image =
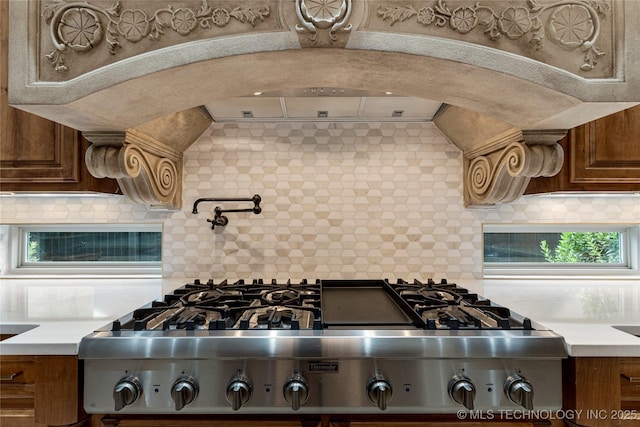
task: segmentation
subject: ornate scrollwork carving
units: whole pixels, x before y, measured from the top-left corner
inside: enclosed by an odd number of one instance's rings
[[[49,32],[54,48],[45,56],[52,62],[56,71],[63,72],[68,70],[64,60],[64,53],[69,49],[78,52],[85,52],[99,45],[105,37],[109,53],[116,54],[122,39],[135,44],[146,38],[158,41],[168,28],[183,36],[188,35],[198,27],[205,29],[226,26],[232,19],[255,26],[271,15],[269,6],[258,8],[248,8],[237,6],[231,9],[210,6],[207,0],[202,0],[198,8],[168,6],[151,12],[140,9],[122,9],[121,1],[116,1],[110,8],[104,8],[85,2],[70,2],[58,0],[44,7],[42,15],[49,26]]]
[[[177,188],[178,178],[178,170],[174,161],[151,154],[132,144],[127,144],[124,148],[121,156],[127,176],[133,178],[132,182],[135,186],[139,197],[149,204],[164,204],[170,201],[175,194]],[[142,180],[144,185],[137,184],[135,179]]]
[[[438,0],[434,5],[419,8],[409,5],[379,6],[377,10],[378,17],[391,25],[415,18],[418,23],[425,26],[448,27],[460,34],[466,34],[479,27],[483,27],[486,35],[492,40],[496,40],[503,36],[510,40],[516,40],[530,33],[530,43],[537,49],[542,47],[546,37],[561,48],[570,51],[578,49],[584,52],[584,62],[580,68],[584,71],[591,71],[597,63],[597,59],[605,53],[594,46],[600,34],[601,18],[606,17],[610,10],[610,4],[603,0],[561,0],[553,3],[530,0],[521,6],[511,6],[499,10],[476,1],[473,5],[462,5],[451,9],[445,0]]]
[[[558,173],[563,163],[563,152],[561,146],[556,143],[549,145],[527,145],[524,141],[511,143],[504,148],[495,152],[478,156],[469,160],[465,182],[466,192],[471,205],[481,205],[494,204],[500,202],[511,202],[522,195],[531,177],[546,176],[552,176]]]
[[[348,24],[351,14],[352,8],[351,0],[296,0],[295,9],[299,24],[295,26],[297,32],[304,33],[309,33],[309,38],[314,44],[318,44],[318,30],[328,33],[329,44],[337,40],[336,32],[350,32],[352,28],[352,24]]]
[[[125,131],[91,131],[83,132],[83,136],[93,144],[86,151],[85,161],[88,171],[97,178],[107,177],[116,179],[124,195],[134,202],[172,209],[180,209],[182,202],[182,167],[183,153],[202,133],[212,122],[211,118],[201,107],[196,107],[152,120]]]
[[[164,157],[151,152],[136,144],[126,142],[122,145],[92,145],[88,148],[85,159],[89,172],[97,178],[111,177],[117,180],[124,194],[134,202],[152,205],[162,205],[172,207],[177,207],[175,198],[178,192],[181,178],[178,159]]]

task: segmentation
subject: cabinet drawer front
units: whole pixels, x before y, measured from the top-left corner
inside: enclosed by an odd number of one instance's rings
[[[1,389],[2,390],[0,396],[3,402],[10,399],[33,399],[34,396],[35,386],[34,384],[4,384],[3,382]]]
[[[620,369],[621,374],[620,376],[621,408],[624,410],[636,411],[636,414],[640,414],[640,359],[632,359],[627,361],[623,359]]]
[[[35,382],[35,359],[30,356],[2,356],[0,359],[0,404],[4,413],[7,410],[34,409]]]
[[[630,381],[629,377],[622,375],[621,378],[621,405],[622,409],[636,410],[640,414],[640,381]]]
[[[621,370],[620,368],[621,373],[628,381],[632,382],[636,382],[640,383],[640,359],[632,359],[628,361],[622,359],[621,366]]]
[[[33,384],[35,381],[35,361],[33,357],[27,356],[2,356],[0,359],[0,382],[2,386],[2,392],[3,396],[5,387],[11,384]]]

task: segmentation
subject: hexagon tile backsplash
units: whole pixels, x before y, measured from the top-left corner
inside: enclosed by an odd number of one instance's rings
[[[640,205],[638,197],[525,197],[513,203],[485,209],[464,209],[462,193],[462,154],[432,123],[318,123],[213,124],[184,154],[184,208],[178,212],[158,211],[134,204],[121,197],[4,197],[0,199],[1,224],[38,223],[160,222],[164,223],[163,268],[165,277],[249,279],[382,278],[448,278],[454,280],[480,277],[482,270],[482,224],[524,222],[637,222],[640,217]],[[229,213],[229,225],[212,230],[207,220],[217,204],[226,208],[247,207],[245,203],[210,203],[200,205],[198,215],[191,214],[193,202],[201,197],[249,197],[261,194],[263,213]],[[7,227],[0,227],[0,253],[7,251]]]
[[[183,269],[187,275],[207,270],[214,278],[232,273],[239,277],[333,277],[337,278],[430,275],[437,271],[473,272],[470,256],[474,253],[473,216],[461,216],[461,152],[432,125],[411,124],[302,123],[298,124],[240,125],[214,125],[186,154],[185,165],[186,201],[209,194],[222,197],[262,195],[262,215],[229,215],[230,225],[203,238],[204,215],[178,223],[171,220],[166,223],[167,233],[173,241],[167,245],[167,256],[172,257],[171,270]],[[196,240],[197,247],[182,243],[183,237]],[[449,266],[452,256],[457,266]],[[455,241],[455,252],[448,249]],[[469,230],[461,237],[460,230]]]

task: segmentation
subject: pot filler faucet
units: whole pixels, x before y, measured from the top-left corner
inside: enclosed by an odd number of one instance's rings
[[[206,220],[212,224],[211,229],[215,229],[215,226],[226,226],[228,223],[228,218],[222,214],[232,212],[252,212],[255,214],[260,214],[262,210],[260,206],[261,197],[257,194],[250,198],[200,198],[195,201],[192,212],[194,214],[198,214],[198,205],[202,202],[253,202],[254,204],[253,208],[235,209],[223,209],[218,206],[214,207],[214,218]]]

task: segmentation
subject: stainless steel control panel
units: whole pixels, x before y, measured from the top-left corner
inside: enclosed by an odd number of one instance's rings
[[[344,359],[229,359],[210,360],[199,359],[167,360],[142,359],[138,360],[98,359],[84,360],[85,374],[84,394],[85,410],[89,413],[166,414],[244,413],[248,414],[273,413],[454,413],[460,409],[491,410],[539,409],[552,410],[561,408],[561,360],[493,359]]]

